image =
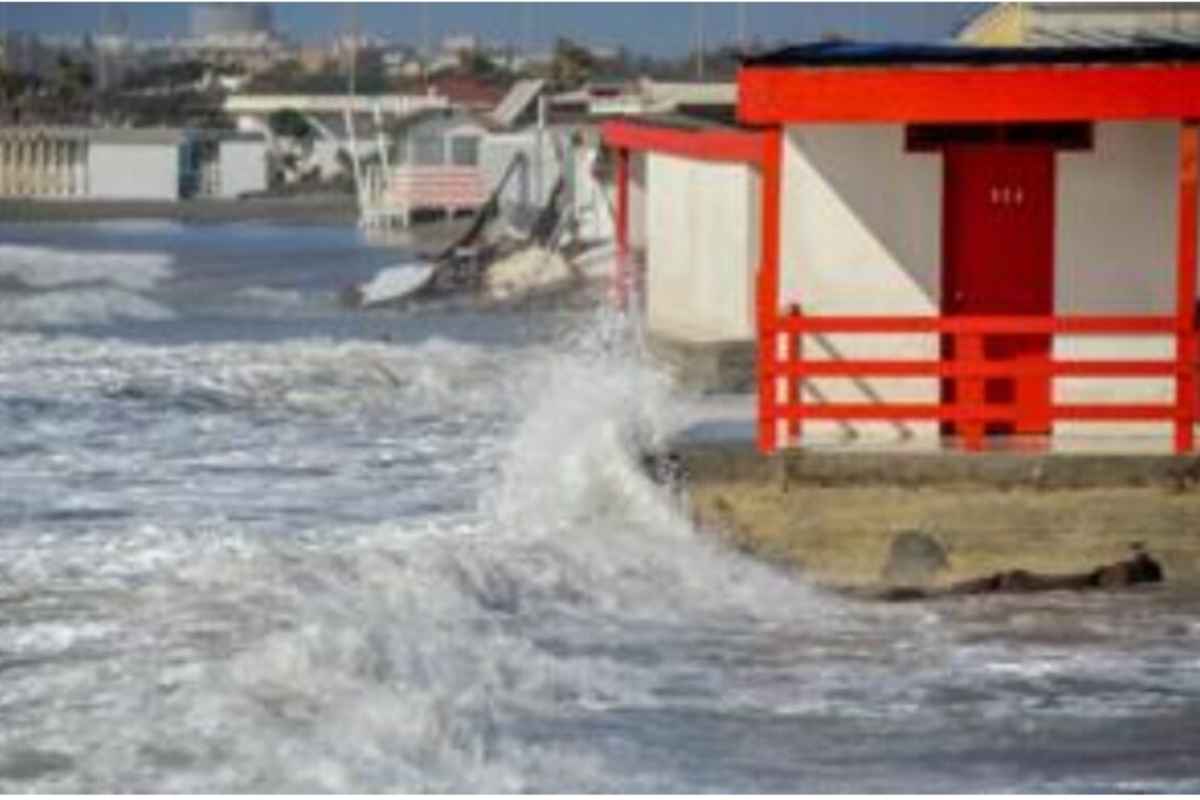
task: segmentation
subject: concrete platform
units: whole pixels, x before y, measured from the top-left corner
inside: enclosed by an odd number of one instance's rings
[[[938,443],[943,449],[929,449],[927,444],[806,438],[804,445],[764,457],[754,446],[754,408],[751,396],[698,398],[686,407],[682,428],[672,442],[687,469],[692,512],[700,527],[711,530],[739,548],[805,573],[818,583],[848,587],[877,588],[892,585],[887,577],[891,548],[899,536],[916,531],[947,553],[946,565],[928,578],[928,586],[941,586],[1014,568],[1054,574],[1077,572],[1124,559],[1139,544],[1163,563],[1169,583],[1200,586],[1200,455],[1175,456],[1169,452],[1169,438],[1107,436],[1073,442],[1073,449],[1049,448],[1047,442],[994,440],[995,452],[965,453],[951,440]]]

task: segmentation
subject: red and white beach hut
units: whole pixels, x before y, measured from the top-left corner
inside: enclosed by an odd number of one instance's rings
[[[618,252],[629,253],[631,227],[644,236],[647,314],[695,318],[713,337],[751,325],[757,342],[758,444],[767,453],[786,443],[890,442],[976,450],[1023,445],[1065,450],[1085,446],[1114,450],[1158,445],[1181,453],[1193,450],[1196,398],[1197,175],[1200,150],[1200,48],[1174,45],[1069,49],[823,44],[788,48],[746,60],[739,73],[738,128],[686,127],[636,119],[606,123],[603,137],[618,155]],[[643,220],[631,220],[629,178],[634,153],[644,161]],[[630,258],[618,258],[618,286],[627,286]]]

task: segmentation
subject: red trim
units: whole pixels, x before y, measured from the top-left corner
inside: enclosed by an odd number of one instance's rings
[[[1140,334],[1177,332],[1179,325],[1176,317],[1158,316],[1058,316],[1051,317],[1029,316],[967,316],[947,317],[887,316],[802,316],[782,316],[778,322],[779,330],[800,333],[997,333],[1073,333],[1084,334],[1119,333]]]
[[[984,447],[986,422],[1028,422],[1031,410],[1020,405],[988,404],[983,387],[987,378],[1032,376],[1142,379],[1149,377],[1177,378],[1178,394],[1173,404],[1060,404],[1037,410],[1046,420],[1131,421],[1174,421],[1179,452],[1186,452],[1192,445],[1178,442],[1179,429],[1191,430],[1195,414],[1194,381],[1196,345],[1190,315],[1182,328],[1178,317],[1147,316],[995,317],[981,316],[959,317],[807,317],[793,310],[765,322],[772,333],[760,341],[760,352],[770,354],[760,364],[760,421],[770,419],[771,447],[777,421],[826,420],[932,420],[956,422],[966,450],[978,450]],[[1184,356],[1175,360],[1057,360],[1045,361],[987,360],[982,343],[988,336],[1015,333],[1113,334],[1173,334],[1192,343],[1179,345]],[[766,342],[817,331],[850,334],[911,333],[956,334],[956,359],[921,360],[877,359],[805,361],[802,354],[780,356]],[[796,393],[776,403],[775,383],[784,378],[790,383],[821,377],[856,377],[863,376],[953,378],[959,385],[953,402],[923,403],[807,403]],[[1200,130],[1193,129],[1192,154],[1200,156]],[[1194,260],[1189,285],[1180,287],[1186,292],[1195,290]],[[1184,247],[1184,256],[1196,254],[1193,227],[1191,251]],[[1192,171],[1200,170],[1195,161]]]
[[[1187,122],[1181,127],[1179,143],[1178,232],[1177,257],[1177,319],[1178,325],[1177,344],[1178,378],[1176,384],[1176,420],[1174,441],[1176,453],[1190,452],[1194,445],[1196,335],[1194,322],[1197,284],[1197,218],[1198,208],[1197,185],[1200,155],[1200,130],[1194,122]]]
[[[616,178],[616,207],[615,232],[617,249],[614,282],[615,303],[623,310],[628,306],[630,276],[629,251],[629,204],[630,156],[629,149],[617,149]]]
[[[1142,66],[1076,66],[1001,68],[792,68],[760,67],[739,70],[739,120],[750,125],[804,122],[978,122],[1128,119],[1176,119],[1200,116],[1200,66],[1146,65]]]
[[[764,155],[766,132],[726,130],[690,130],[656,126],[627,121],[614,120],[603,123],[601,129],[603,140],[608,146],[633,150],[659,152],[696,159],[761,164]]]
[[[766,132],[762,138],[761,165],[761,263],[757,274],[756,289],[758,344],[758,442],[760,450],[768,453],[776,450],[777,436],[774,410],[776,406],[776,383],[770,367],[777,362],[778,337],[775,332],[777,328],[779,299],[779,257],[780,251],[782,134],[777,128]],[[796,439],[801,429],[796,425]]]
[[[771,370],[776,375],[815,377],[838,376],[933,377],[947,378],[964,377],[1014,377],[1052,375],[1057,376],[1131,378],[1158,377],[1172,377],[1177,374],[1178,364],[1174,361],[1138,361],[1118,360],[1058,361],[1023,363],[979,361],[975,362],[953,361],[913,361],[876,359],[823,361],[797,361],[780,363]]]
[[[777,407],[776,412],[783,419],[801,416],[806,419],[847,420],[907,420],[916,419],[970,422],[979,425],[986,421],[1015,421],[1022,418],[1024,411],[1019,406],[899,403],[829,403]],[[1138,404],[1065,404],[1051,406],[1051,414],[1054,419],[1100,421],[1153,421],[1177,419],[1175,405]]]

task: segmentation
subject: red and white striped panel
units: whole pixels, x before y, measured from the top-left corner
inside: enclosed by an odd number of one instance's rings
[[[487,200],[487,191],[482,173],[477,167],[451,166],[405,166],[393,170],[389,193],[389,198],[393,204],[411,209],[428,207],[439,208],[447,207],[462,208],[481,206]]]

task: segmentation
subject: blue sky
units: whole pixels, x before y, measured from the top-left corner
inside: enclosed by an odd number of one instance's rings
[[[288,37],[303,41],[321,40],[350,26],[352,6],[357,12],[360,29],[420,44],[426,25],[431,39],[454,32],[477,32],[487,39],[522,44],[531,39],[538,48],[546,48],[559,34],[600,45],[624,46],[633,52],[672,55],[685,52],[693,43],[699,14],[706,44],[735,41],[742,15],[747,33],[767,41],[814,39],[831,30],[862,39],[926,40],[946,37],[966,18],[986,6],[976,3],[479,3],[426,2],[415,3],[273,3],[276,27]],[[104,3],[24,3],[0,1],[0,26],[12,30],[81,33],[98,30]],[[188,3],[107,4],[124,12],[133,35],[186,34],[188,27]]]

